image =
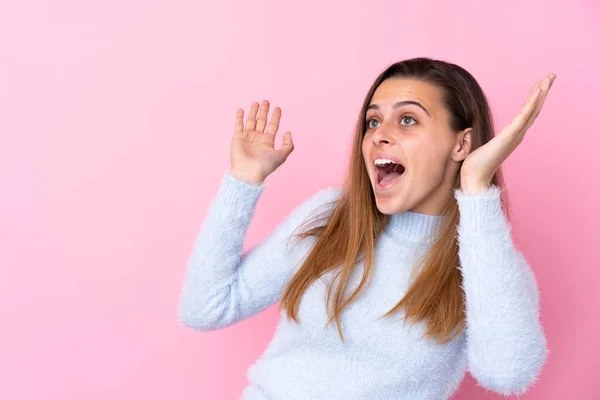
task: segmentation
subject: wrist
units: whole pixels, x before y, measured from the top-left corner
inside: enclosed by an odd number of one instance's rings
[[[264,182],[265,178],[258,174],[232,168],[229,172],[234,178],[252,185],[259,185]]]
[[[462,192],[468,195],[475,195],[481,192],[487,191],[490,187],[490,183],[479,180],[473,180],[461,179],[461,188]]]

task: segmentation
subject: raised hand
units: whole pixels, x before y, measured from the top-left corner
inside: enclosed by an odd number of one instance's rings
[[[267,127],[267,119],[269,108],[269,102],[264,100],[260,108],[257,102],[253,102],[244,127],[244,110],[240,108],[236,114],[235,128],[230,150],[231,162],[230,174],[239,179],[254,184],[262,183],[266,178],[270,174],[283,164],[294,148],[290,131],[284,134],[282,147],[278,149],[273,148],[282,112],[278,106],[273,111],[271,119]]]
[[[461,189],[466,192],[475,193],[488,187],[495,172],[506,159],[523,140],[526,132],[533,123],[539,114],[549,91],[556,77],[556,74],[550,74],[536,82],[531,91],[529,96],[518,115],[501,131],[491,140],[468,155],[461,166]]]

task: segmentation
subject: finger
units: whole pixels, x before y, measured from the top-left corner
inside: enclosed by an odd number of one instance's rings
[[[284,134],[282,143],[282,147],[278,150],[281,156],[284,162],[294,149],[294,146],[291,134],[289,131]]]
[[[535,108],[537,100],[541,91],[540,84],[539,80],[534,86],[529,96],[520,111],[510,124],[506,128],[511,132],[518,132],[522,130]]]
[[[237,110],[236,115],[235,128],[234,132],[237,133],[242,133],[244,130],[243,118],[244,114],[244,110],[241,108]]]
[[[256,126],[256,117],[259,106],[258,102],[253,102],[247,118],[245,127],[246,131],[254,131],[254,130]]]
[[[533,123],[540,113],[553,82],[556,76],[555,74],[550,74],[542,83],[542,92],[537,101],[536,106],[532,114],[528,119],[525,124],[524,129],[528,129]]]
[[[265,133],[275,136],[277,132],[279,127],[280,119],[281,119],[282,111],[280,107],[275,107],[275,108],[272,114],[269,124]]]
[[[539,114],[544,103],[550,86],[550,80],[545,77],[541,85],[541,91],[536,102],[534,109],[531,114],[526,121],[523,129],[526,130],[531,126]]]
[[[256,132],[260,132],[261,134],[264,130],[267,122],[267,117],[269,109],[269,103],[266,99],[262,103],[258,116],[256,128]]]

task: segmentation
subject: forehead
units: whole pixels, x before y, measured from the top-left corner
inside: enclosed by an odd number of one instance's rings
[[[381,83],[375,91],[371,99],[370,104],[377,104],[383,108],[390,107],[397,102],[410,100],[419,102],[427,109],[431,111],[441,108],[441,92],[435,85],[421,80],[408,78],[390,78]]]

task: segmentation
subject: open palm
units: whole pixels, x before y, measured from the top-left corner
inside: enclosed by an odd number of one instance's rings
[[[461,168],[461,178],[462,186],[489,186],[494,174],[500,166],[524,139],[525,134],[539,114],[549,91],[556,77],[556,74],[550,74],[541,80],[537,81],[533,87],[528,98],[517,116],[491,140],[468,155]]]
[[[287,131],[283,137],[283,143],[281,148],[275,150],[275,138],[278,130],[282,112],[279,106],[275,108],[267,127],[267,119],[269,108],[269,102],[264,100],[258,113],[259,105],[256,101],[252,105],[245,124],[243,120],[244,110],[238,108],[234,133],[231,144],[231,173],[238,178],[251,183],[260,183],[270,174],[283,164],[294,148],[291,133]]]

